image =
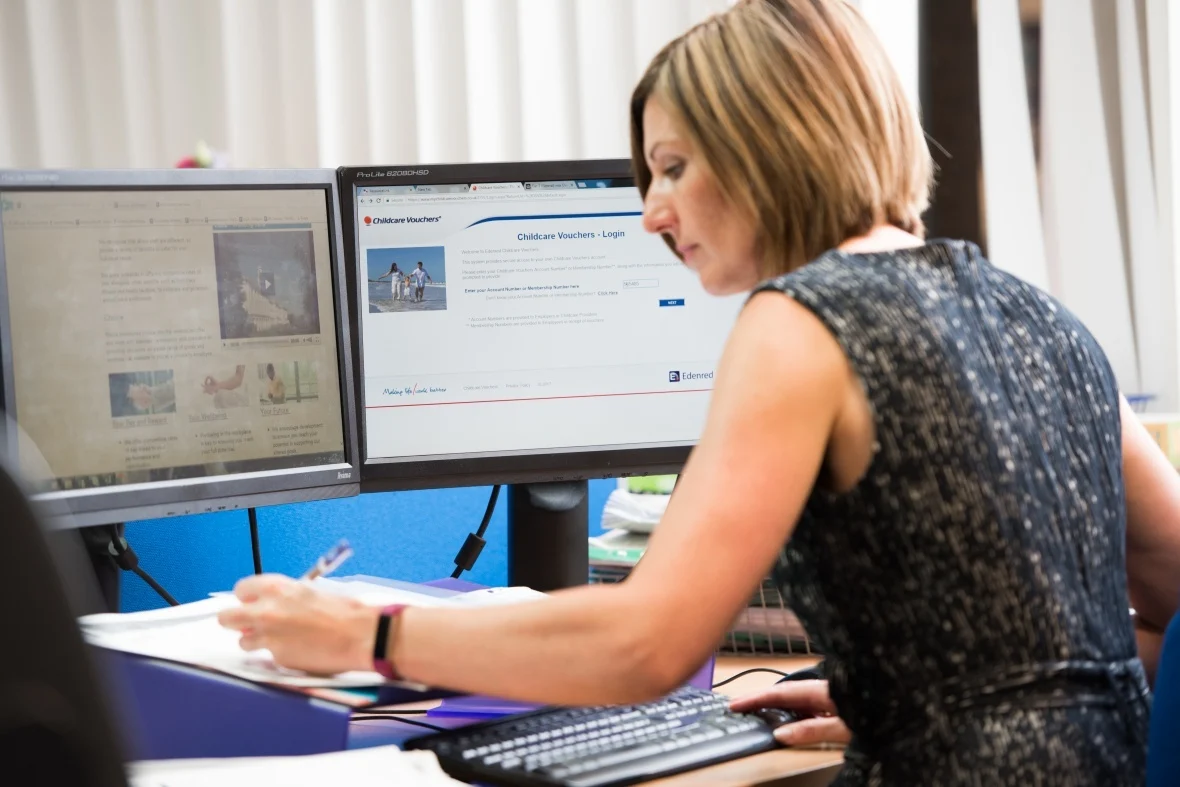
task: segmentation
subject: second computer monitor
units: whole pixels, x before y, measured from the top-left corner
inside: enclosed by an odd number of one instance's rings
[[[342,200],[351,214],[352,237],[347,238],[357,331],[363,488],[389,489],[499,482],[564,480],[677,470],[701,434],[721,350],[743,300],[710,296],[660,239],[642,228],[642,203],[625,160],[352,169],[342,169]]]
[[[95,524],[356,494],[357,479],[352,386],[340,264],[336,180],[334,171],[169,171],[0,171],[0,332],[3,336],[4,409],[15,422],[8,444],[41,512],[66,524]]]

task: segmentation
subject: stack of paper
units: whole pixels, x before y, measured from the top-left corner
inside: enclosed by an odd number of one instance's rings
[[[285,787],[322,787],[339,784],[372,787],[457,787],[462,784],[444,774],[433,753],[423,751],[403,752],[391,745],[373,748],[305,756],[149,761],[129,764],[128,771],[130,787],[256,787],[260,785],[281,785]]]
[[[591,583],[605,583],[618,582],[625,578],[640,559],[647,547],[648,537],[646,533],[635,533],[621,529],[616,529],[589,539],[589,570]]]
[[[303,688],[319,687],[350,688],[383,685],[386,681],[377,672],[359,671],[329,676],[318,676],[283,668],[275,664],[269,651],[241,651],[238,632],[221,627],[217,620],[218,613],[239,603],[232,594],[220,594],[208,599],[174,607],[135,613],[90,615],[80,619],[81,630],[87,641],[97,646],[196,666],[259,682]],[[375,606],[399,603],[417,606],[469,607],[521,602],[545,598],[544,594],[525,588],[491,588],[457,595],[445,596],[376,584],[325,579],[316,581],[315,586],[323,591],[351,597]],[[404,686],[421,689],[426,687],[402,682]]]

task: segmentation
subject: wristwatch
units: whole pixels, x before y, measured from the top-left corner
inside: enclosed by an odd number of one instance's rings
[[[389,658],[389,635],[394,619],[400,615],[407,605],[403,604],[395,604],[384,607],[381,611],[378,620],[373,653],[373,669],[389,681],[397,681],[403,679],[397,672]]]

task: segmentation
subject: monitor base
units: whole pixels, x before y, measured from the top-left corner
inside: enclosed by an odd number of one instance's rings
[[[589,526],[588,481],[515,484],[508,485],[508,585],[530,587],[541,592],[586,584],[588,580],[588,538]]]

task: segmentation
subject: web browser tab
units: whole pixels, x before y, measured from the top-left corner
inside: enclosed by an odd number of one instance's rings
[[[414,192],[414,186],[399,185],[393,186],[358,187],[357,191],[358,195],[366,196],[375,195],[400,194],[406,194]]]
[[[421,185],[408,187],[413,193],[420,194],[468,193],[470,187],[466,184],[443,184],[439,185]]]
[[[577,188],[576,182],[572,180],[566,180],[562,181],[525,182],[523,187],[527,190],[545,191],[562,190],[573,190]]]
[[[500,183],[480,183],[471,185],[471,192],[476,193],[508,192],[515,191],[523,191],[524,187],[522,182],[504,182]]]

